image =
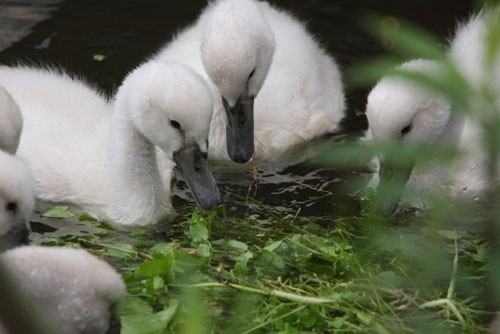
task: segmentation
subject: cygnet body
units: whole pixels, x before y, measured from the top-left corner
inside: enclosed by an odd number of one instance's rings
[[[310,141],[323,135],[339,131],[345,108],[341,75],[336,63],[307,31],[302,23],[289,14],[266,3],[252,0],[218,0],[208,5],[194,24],[181,32],[156,55],[153,59],[181,62],[195,69],[209,82],[214,100],[214,114],[211,122],[210,137],[210,157],[216,160],[232,160],[239,163],[250,161],[254,152],[258,164],[281,167],[300,162],[304,157],[300,152]]]
[[[23,121],[21,113],[17,104],[5,88],[0,86],[0,114],[1,118],[0,127],[0,150],[12,154],[16,152],[21,134]]]
[[[474,204],[481,208],[487,203],[493,184],[489,178],[487,169],[488,159],[483,139],[483,131],[476,119],[483,111],[476,103],[481,100],[473,98],[469,103],[469,115],[456,111],[450,101],[436,92],[401,77],[386,76],[373,88],[368,97],[366,112],[369,124],[369,133],[376,146],[380,143],[391,143],[402,148],[415,144],[435,147],[439,146],[456,148],[460,153],[459,158],[440,163],[435,161],[423,163],[416,158],[405,162],[397,174],[390,161],[393,157],[388,157],[379,151],[380,168],[379,173],[380,180],[376,204],[383,213],[391,214],[396,210],[401,198],[411,206],[421,208],[428,208],[432,206],[432,199],[429,194],[434,193],[449,196],[460,203]],[[485,73],[485,38],[486,30],[485,11],[473,17],[466,23],[459,26],[451,43],[449,55],[467,82],[475,88],[480,89],[480,85],[486,78],[493,89],[500,87],[500,55],[497,55],[490,70]],[[438,77],[442,68],[438,62],[426,60],[412,60],[400,66],[401,70],[424,74],[430,77]],[[391,189],[384,190],[391,181],[401,184],[397,190]],[[500,99],[496,100],[496,112],[500,111]]]
[[[42,200],[56,202],[73,203],[97,218],[120,224],[143,225],[155,223],[175,213],[171,205],[170,179],[161,179],[155,151],[155,147],[163,151],[166,157],[164,169],[168,178],[172,178],[174,167],[183,175],[199,205],[205,208],[212,208],[220,202],[220,195],[211,174],[206,157],[209,126],[212,113],[212,97],[204,80],[186,66],[170,63],[150,62],[145,66],[139,67],[127,76],[112,103],[85,82],[59,71],[26,67],[0,67],[0,85],[5,86],[19,104],[24,120],[24,128],[20,141],[18,154],[27,164],[35,182],[35,195]]]
[[[84,250],[60,247],[24,246],[8,251],[0,255],[0,261],[6,270],[10,279],[17,284],[15,289],[31,308],[26,312],[34,312],[32,319],[41,319],[46,326],[56,333],[72,333],[76,334],[93,333],[97,334],[120,333],[120,313],[125,293],[125,286],[119,274],[108,264]],[[0,324],[0,333],[8,333]]]
[[[109,334],[120,332],[120,312],[125,292],[125,286],[119,274],[108,264],[83,250],[59,247],[23,246],[28,243],[29,221],[35,203],[33,180],[28,170],[21,160],[13,155],[17,150],[23,126],[23,118],[17,103],[4,87],[0,86],[0,118],[2,122],[0,129],[0,249],[3,253],[0,256],[2,287],[2,311],[7,308],[31,314],[11,313],[18,318],[8,318],[7,322],[0,321],[0,333],[4,334],[12,333],[6,329],[14,322],[29,322],[29,329],[41,325],[57,333],[81,333]]]

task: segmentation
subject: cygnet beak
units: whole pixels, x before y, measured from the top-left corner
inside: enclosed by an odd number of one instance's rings
[[[413,169],[413,163],[403,164],[400,163],[394,164],[394,160],[390,159],[381,159],[380,162],[379,179],[380,179],[375,200],[375,209],[384,215],[389,216],[395,213],[404,189]]]
[[[30,230],[28,226],[24,220],[22,221],[17,221],[12,224],[13,227],[9,230],[8,230],[6,234],[0,238],[0,249],[5,250],[17,247],[17,246],[29,244],[29,236]]]
[[[198,205],[204,209],[214,209],[221,201],[220,194],[216,183],[209,168],[207,153],[201,152],[200,147],[195,144],[183,146],[179,151],[174,153],[174,159],[178,170],[189,187]]]
[[[118,315],[113,312],[111,315],[108,329],[106,332],[106,334],[119,334],[121,331],[121,321],[119,315]]]
[[[254,97],[249,97],[239,98],[234,106],[230,106],[224,97],[222,97],[223,104],[227,115],[226,138],[227,151],[229,156],[234,162],[241,163],[246,163],[252,158],[254,150],[254,120],[253,115]]]

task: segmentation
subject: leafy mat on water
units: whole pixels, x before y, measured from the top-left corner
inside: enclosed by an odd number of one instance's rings
[[[69,232],[52,237],[50,232],[39,237],[42,243],[86,248],[110,261],[122,274],[129,292],[122,313],[123,333],[266,333],[275,332],[298,333],[329,333],[336,331],[351,333],[370,332],[385,333],[430,331],[434,333],[457,332],[482,333],[488,315],[481,297],[484,292],[487,245],[478,235],[435,227],[422,219],[419,227],[411,223],[398,227],[386,225],[371,211],[372,199],[364,199],[364,216],[327,221],[276,210],[271,217],[265,208],[255,210],[249,219],[230,218],[223,208],[212,212],[194,212],[178,218],[170,227],[175,233],[152,229],[121,231],[98,222],[84,221],[98,229],[99,233],[75,235]]]

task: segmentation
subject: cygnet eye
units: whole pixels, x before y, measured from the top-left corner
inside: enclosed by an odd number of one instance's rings
[[[229,110],[230,108],[229,104],[225,97],[223,96],[221,96],[222,102],[223,105],[226,110]]]
[[[251,79],[255,72],[255,67],[250,73],[248,77],[248,81],[249,80]]]
[[[171,126],[178,130],[182,129],[181,128],[181,127],[180,123],[174,120],[171,120],[170,122]]]
[[[17,203],[15,202],[9,202],[5,204],[5,210],[9,212],[14,213],[17,211]]]
[[[407,135],[411,130],[412,128],[411,124],[405,127],[401,130],[401,137],[403,137]]]

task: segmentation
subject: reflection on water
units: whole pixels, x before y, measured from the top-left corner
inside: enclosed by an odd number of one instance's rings
[[[35,0],[30,3],[22,0],[11,0],[6,3],[0,3],[0,51],[8,48],[18,41],[25,37],[32,32],[32,28],[39,22],[47,19],[50,17],[50,13],[56,9],[56,4],[60,2],[60,0]],[[42,44],[38,47],[45,47],[47,43],[46,44]]]

